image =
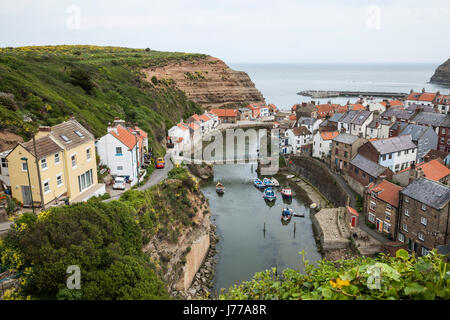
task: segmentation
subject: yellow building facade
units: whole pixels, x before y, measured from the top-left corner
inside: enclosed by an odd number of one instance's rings
[[[70,203],[84,201],[91,197],[105,192],[104,184],[97,184],[97,177],[95,147],[95,140],[92,134],[88,131],[75,120],[70,120],[52,127],[41,127],[39,131],[35,136],[35,143],[31,140],[25,143],[19,143],[7,156],[8,161],[12,196],[26,206],[31,206],[31,198],[35,205],[57,203],[66,197]],[[40,176],[39,180],[38,169]]]

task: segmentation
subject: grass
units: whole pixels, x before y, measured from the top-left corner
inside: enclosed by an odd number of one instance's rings
[[[114,47],[82,46],[42,46],[36,47],[0,48],[0,128],[18,134],[28,140],[39,125],[53,125],[68,119],[72,115],[97,137],[104,136],[108,123],[118,116],[128,122],[137,124],[149,133],[149,143],[158,154],[164,152],[161,143],[166,135],[166,130],[182,117],[186,118],[193,114],[201,111],[201,107],[188,99],[182,91],[176,89],[170,81],[146,81],[141,69],[161,66],[171,63],[204,59],[206,55],[175,52],[165,52],[149,50]]]

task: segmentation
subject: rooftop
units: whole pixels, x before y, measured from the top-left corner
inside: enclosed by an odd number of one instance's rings
[[[383,179],[382,181],[377,184],[373,184],[373,183],[368,186],[369,191],[377,193],[377,198],[386,202],[390,204],[395,207],[398,207],[399,203],[399,194],[400,192],[403,188],[386,180]]]
[[[334,141],[346,144],[352,144],[357,140],[360,138],[357,136],[346,133],[340,133],[338,136],[333,139],[333,141]]]
[[[381,174],[387,170],[387,168],[378,164],[378,163],[372,161],[359,154],[356,154],[356,155],[350,162],[352,165],[363,171],[367,173],[371,176],[376,178],[380,176]]]
[[[446,120],[447,116],[446,114],[437,113],[431,112],[420,112],[412,119],[418,124],[423,124],[433,126],[438,126]]]
[[[33,155],[34,155],[39,159],[43,158],[49,155],[57,153],[63,150],[50,136],[46,136],[35,140],[36,144],[37,156],[35,155],[34,150],[33,141],[31,140],[27,142],[23,143],[21,143],[22,146]]]
[[[377,139],[379,140],[368,142],[373,145],[376,150],[381,154],[385,154],[404,150],[413,149],[417,148],[415,144],[414,144],[410,135],[402,135],[400,136],[382,139]]]
[[[450,199],[450,188],[447,186],[438,182],[433,181],[426,178],[420,178],[415,180],[414,180],[406,187],[401,191],[401,193],[426,205],[439,210],[443,208],[447,204]]]
[[[323,140],[331,140],[340,134],[339,133],[338,131],[334,131],[332,132],[322,132],[320,133]]]

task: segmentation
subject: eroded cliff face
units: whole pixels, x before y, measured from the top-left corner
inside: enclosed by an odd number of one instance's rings
[[[433,76],[431,77],[430,82],[433,83],[445,85],[450,86],[450,59],[448,59],[448,60],[439,66],[436,70]]]
[[[232,70],[222,60],[209,56],[207,58],[194,61],[187,61],[169,64],[163,67],[154,68],[150,68],[142,70],[145,75],[146,80],[150,81],[154,76],[159,80],[166,80],[172,82],[174,86],[183,91],[189,99],[205,107],[215,108],[233,104],[248,103],[265,103],[264,97],[245,72]]]

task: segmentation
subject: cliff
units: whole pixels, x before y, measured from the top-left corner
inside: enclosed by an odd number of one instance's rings
[[[142,70],[146,77],[147,81],[152,81],[153,76],[160,81],[167,81],[186,94],[187,98],[205,107],[222,107],[228,105],[234,105],[244,103],[249,103],[266,102],[260,91],[256,89],[254,84],[245,72],[232,70],[222,60],[209,56],[204,59],[200,59],[188,61],[175,62],[159,67],[146,68]]]
[[[450,86],[450,59],[448,59],[448,60],[439,66],[436,70],[433,76],[431,77],[430,82],[433,83],[445,85]]]

